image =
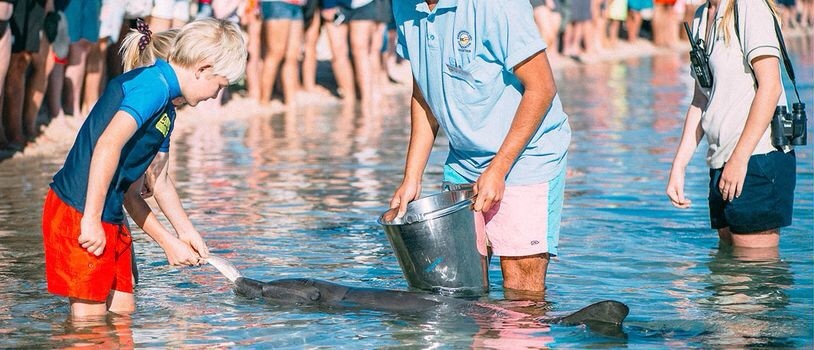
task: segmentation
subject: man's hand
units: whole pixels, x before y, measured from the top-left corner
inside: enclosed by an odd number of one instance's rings
[[[492,206],[502,200],[505,188],[505,178],[506,174],[500,171],[493,169],[490,165],[480,176],[473,187],[473,191],[475,195],[475,201],[473,205],[473,210],[477,212],[481,211],[485,212],[490,210]]]
[[[85,249],[96,256],[100,256],[103,252],[105,247],[106,241],[105,233],[101,221],[97,220],[83,218],[80,223],[80,234],[78,238],[78,243]]]
[[[407,206],[410,202],[418,198],[420,194],[421,184],[417,181],[409,181],[405,180],[395,192],[390,202],[390,209],[398,208],[396,217],[389,220],[400,218],[405,215]]]

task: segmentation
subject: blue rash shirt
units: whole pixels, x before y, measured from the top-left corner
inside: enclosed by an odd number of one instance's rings
[[[125,219],[122,207],[125,193],[131,184],[142,176],[158,152],[169,152],[170,137],[176,116],[172,100],[181,95],[180,87],[175,72],[167,62],[159,59],[153,66],[138,68],[112,79],[108,84],[103,94],[95,105],[81,128],[62,168],[54,177],[50,186],[59,198],[80,212],[84,212],[91,160],[97,141],[118,111],[123,111],[133,117],[138,127],[135,133],[123,146],[118,164],[109,186],[102,213],[102,221],[117,224],[123,223]]]

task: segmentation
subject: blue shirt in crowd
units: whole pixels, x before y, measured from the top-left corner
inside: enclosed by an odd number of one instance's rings
[[[123,223],[125,219],[122,209],[124,194],[132,183],[142,176],[159,151],[167,153],[175,118],[175,109],[171,101],[181,95],[180,87],[175,73],[169,64],[161,59],[152,66],[136,69],[112,79],[82,126],[62,168],[54,177],[51,187],[60,199],[80,212],[84,212],[91,158],[98,139],[118,111],[126,112],[135,119],[138,129],[122,149],[121,156],[107,193],[102,214],[102,221],[116,224]]]
[[[447,165],[470,182],[474,182],[491,162],[507,135],[525,89],[513,72],[515,66],[546,48],[532,17],[533,10],[528,0],[440,0],[432,11],[423,0],[404,0],[392,2],[398,33],[397,53],[410,61],[413,75],[432,112],[449,139],[450,147]],[[515,163],[506,180],[508,185],[522,185],[548,182],[563,172],[571,132],[558,95],[556,94],[541,125]]]

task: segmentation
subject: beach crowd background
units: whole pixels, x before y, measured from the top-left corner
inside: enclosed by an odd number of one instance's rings
[[[246,35],[249,52],[245,79],[218,98],[193,108],[181,109],[180,114],[192,113],[202,118],[207,115],[272,113],[307,105],[342,104],[343,110],[354,109],[365,115],[375,114],[382,109],[383,95],[401,94],[409,97],[410,79],[409,66],[395,55],[396,32],[389,0],[131,0],[0,0],[0,99],[2,118],[0,126],[0,160],[19,154],[51,152],[55,143],[72,143],[75,132],[104,89],[106,81],[122,72],[118,45],[135,24],[137,18],[144,18],[153,33],[179,27],[197,18],[212,17],[238,22]],[[690,21],[701,0],[531,0],[535,22],[549,47],[546,52],[554,70],[566,66],[690,49],[681,22]],[[811,34],[814,26],[814,0],[780,0],[777,6],[786,36]]]

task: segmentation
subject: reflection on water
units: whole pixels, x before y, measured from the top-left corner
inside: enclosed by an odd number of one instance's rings
[[[776,347],[787,347],[794,346],[786,338],[794,333],[786,327],[773,322],[777,318],[783,318],[790,299],[786,291],[792,287],[794,281],[789,264],[781,260],[777,250],[733,249],[729,247],[722,247],[715,252],[707,265],[711,272],[706,281],[709,285],[706,289],[712,293],[707,299],[698,301],[700,305],[711,310],[716,316],[707,320],[716,331],[716,337],[708,342],[713,345],[742,346],[758,345]]]
[[[210,267],[178,268],[168,266],[162,251],[137,229],[134,234],[141,280],[136,290],[138,311],[130,318],[111,318],[97,325],[66,324],[67,304],[45,292],[40,229],[40,206],[51,176],[60,167],[65,155],[8,160],[0,164],[0,333],[4,347],[59,347],[100,344],[106,347],[269,347],[338,346],[359,348],[404,347],[664,347],[695,348],[761,346],[811,348],[814,331],[814,255],[814,175],[811,146],[797,148],[798,178],[793,226],[784,229],[777,257],[753,257],[717,248],[717,235],[708,228],[706,201],[707,168],[700,154],[688,165],[686,193],[695,203],[689,210],[672,209],[663,193],[692,84],[684,55],[667,55],[558,70],[558,88],[574,129],[559,255],[550,263],[546,305],[528,305],[502,300],[501,275],[495,263],[490,272],[492,294],[480,301],[534,314],[558,315],[604,299],[620,300],[630,305],[630,316],[621,333],[603,333],[583,327],[547,326],[526,318],[501,314],[441,313],[434,315],[397,315],[370,311],[308,310],[271,305],[235,296],[225,279]],[[175,132],[171,155],[172,172],[188,212],[214,252],[234,262],[246,276],[264,280],[292,277],[318,278],[349,285],[406,290],[407,286],[386,238],[375,221],[401,178],[409,133],[406,95],[386,98],[375,115],[362,116],[336,106],[305,108],[301,111],[212,122],[183,118]],[[790,42],[804,103],[814,106],[814,50],[809,39]],[[424,181],[424,193],[437,192],[447,148],[443,136],[432,154]]]

